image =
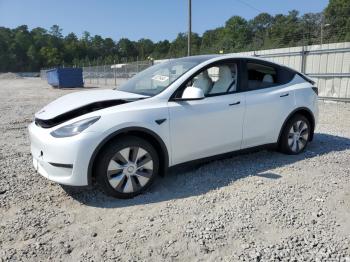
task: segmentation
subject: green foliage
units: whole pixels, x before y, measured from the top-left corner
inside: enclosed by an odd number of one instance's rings
[[[205,31],[202,37],[202,42],[201,44],[200,51],[202,54],[219,53],[221,49],[220,41],[224,35],[224,28],[222,27],[212,30]]]
[[[133,42],[126,38],[121,38],[123,39],[120,39],[117,45],[117,48],[118,52],[123,60],[124,61],[132,61],[136,59],[138,54],[137,48],[136,47],[136,43]]]
[[[148,58],[147,57],[151,56],[152,52],[153,53],[155,46],[153,42],[151,40],[142,38],[136,44],[137,51],[138,53],[138,57],[140,60],[144,60]]]
[[[187,33],[180,33],[171,43],[167,40],[155,42],[149,39],[142,39],[135,41],[123,38],[116,42],[110,38],[104,38],[98,35],[92,36],[86,30],[79,39],[73,32],[63,37],[61,28],[57,25],[53,25],[48,32],[45,28],[36,27],[30,31],[25,24],[13,29],[0,27],[0,72],[13,71],[37,71],[41,68],[60,66],[81,66],[98,65],[149,59],[158,59],[187,56]],[[304,45],[320,44],[321,28],[323,28],[323,43],[329,42],[350,41],[350,0],[330,0],[329,4],[323,13],[310,13],[300,16],[297,10],[293,10],[286,15],[280,14],[273,16],[267,13],[262,13],[248,21],[239,16],[234,16],[227,20],[224,26],[204,32],[202,36],[192,32],[191,39],[192,55],[224,52],[224,53]]]
[[[42,47],[40,50],[40,56],[45,58],[46,60],[46,65],[49,67],[53,67],[53,66],[61,64],[63,62],[61,58],[61,56],[57,48],[53,47]]]
[[[330,27],[325,28],[325,34],[331,37],[335,41],[340,41],[345,40],[350,41],[350,0],[330,0],[328,6],[325,10],[324,14],[325,18],[325,24],[330,24]]]
[[[222,49],[225,53],[240,51],[244,51],[245,50],[250,49],[250,42],[252,35],[251,28],[246,20],[238,16],[234,16],[228,20],[225,25],[223,36],[219,41],[221,45]]]
[[[152,54],[153,58],[158,59],[162,58],[166,58],[168,57],[167,53],[168,54],[170,47],[170,42],[167,40],[163,40],[165,41],[160,41],[154,44],[154,48]]]

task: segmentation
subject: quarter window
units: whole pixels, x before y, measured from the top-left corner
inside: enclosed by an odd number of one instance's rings
[[[247,63],[248,83],[248,89],[250,90],[254,90],[263,88],[272,87],[277,85],[277,72],[275,68],[270,66],[265,65],[256,63]]]

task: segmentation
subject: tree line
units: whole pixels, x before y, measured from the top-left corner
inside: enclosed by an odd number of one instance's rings
[[[149,39],[141,39],[137,41],[132,41],[126,38],[115,41],[111,38],[104,38],[98,35],[91,36],[86,30],[79,39],[73,32],[63,37],[61,28],[57,25],[53,25],[49,30],[39,27],[29,30],[25,24],[13,29],[0,27],[0,72],[38,71],[42,68],[58,66],[91,65],[99,65],[150,59],[157,59],[186,56],[187,50],[187,33],[181,33],[171,42],[167,40],[155,42]],[[204,32],[201,36],[196,33],[192,33],[192,54],[225,53],[285,47],[304,45],[317,44],[321,43],[321,34],[324,42],[350,41],[350,0],[331,0],[323,13],[308,13],[301,16],[296,10],[290,11],[287,15],[279,14],[273,16],[267,13],[261,13],[249,21],[239,16],[234,16],[227,20],[224,26]]]

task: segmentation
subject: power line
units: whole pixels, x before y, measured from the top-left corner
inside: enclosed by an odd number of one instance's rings
[[[242,0],[235,0],[237,1],[256,11],[260,13],[265,13],[265,12],[261,10],[246,2]]]

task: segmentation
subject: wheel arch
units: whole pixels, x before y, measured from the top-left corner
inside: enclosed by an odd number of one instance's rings
[[[88,184],[92,185],[94,181],[95,162],[99,154],[107,144],[110,141],[120,138],[124,136],[131,135],[139,137],[144,139],[150,142],[155,148],[159,156],[160,168],[159,168],[161,176],[165,175],[169,166],[169,159],[168,150],[165,144],[158,134],[146,128],[140,127],[127,127],[114,132],[106,137],[101,142],[96,148],[93,153],[90,159],[88,167]]]
[[[310,138],[309,136],[309,141],[311,141],[313,140],[315,125],[315,118],[311,110],[305,107],[299,107],[292,111],[285,120],[280,130],[277,143],[279,146],[282,133],[287,123],[291,118],[297,114],[300,114],[306,117],[310,123],[311,127]]]

